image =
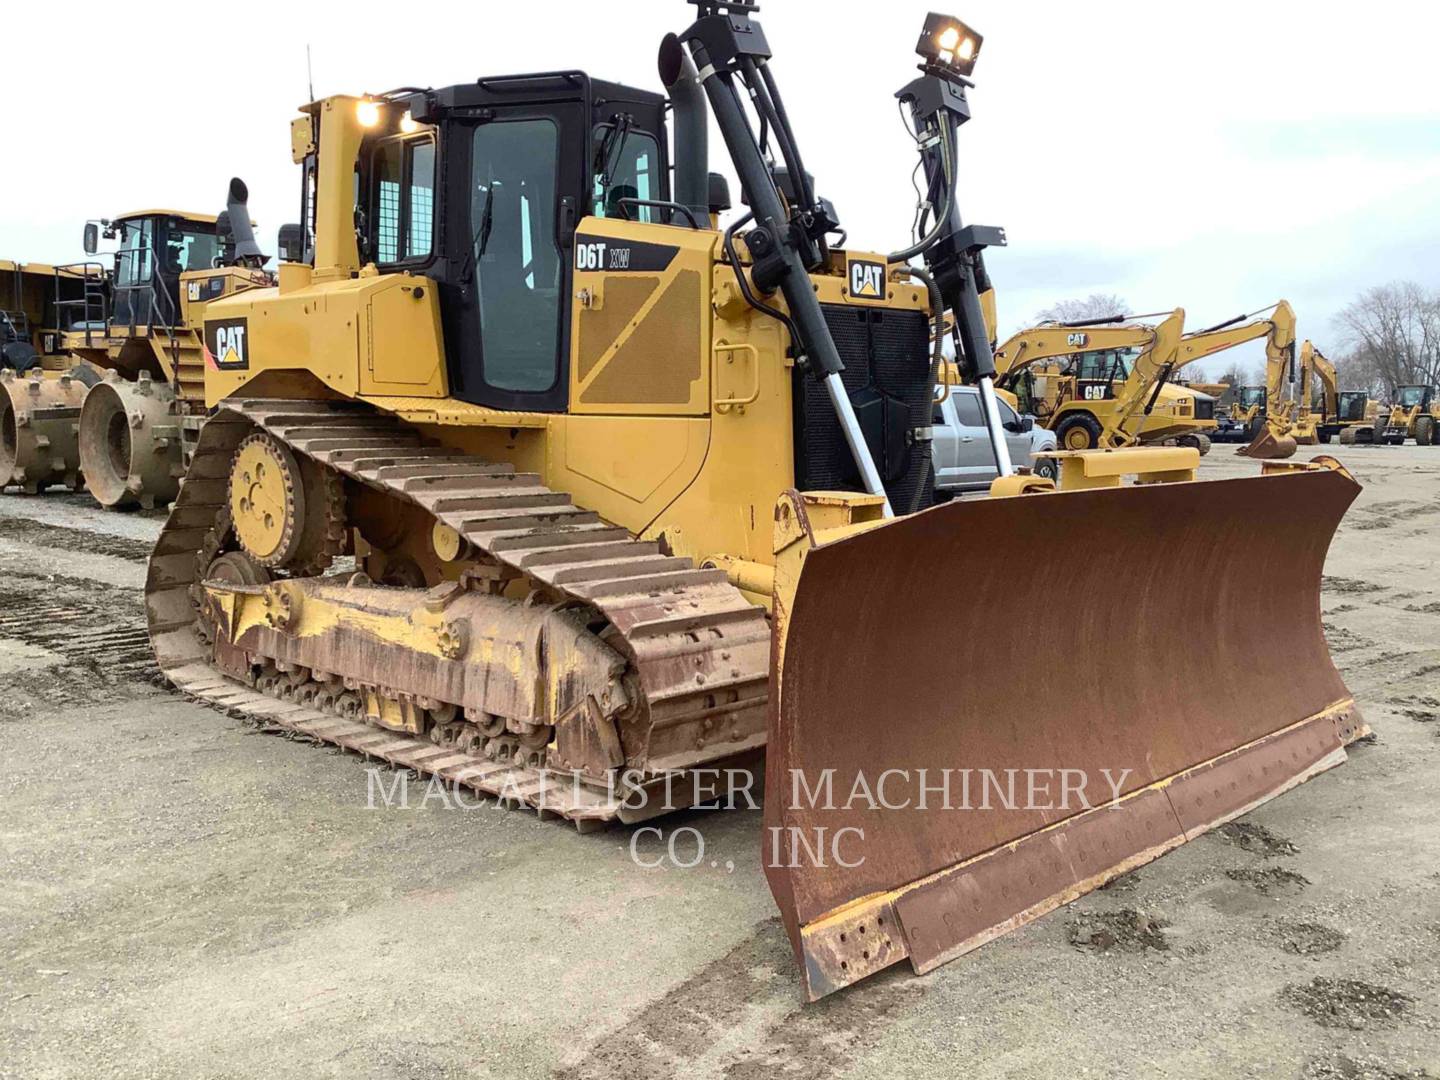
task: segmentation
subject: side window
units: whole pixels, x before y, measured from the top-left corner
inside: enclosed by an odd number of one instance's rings
[[[959,422],[962,426],[971,427],[984,427],[984,421],[977,397],[973,394],[956,394],[955,401]]]
[[[1019,419],[1016,413],[1004,399],[997,399],[997,403],[1000,419],[1002,424],[1018,424]]]
[[[556,191],[559,155],[559,130],[554,120],[539,118],[487,123],[474,129],[470,192],[470,226],[473,232],[472,256],[478,280],[482,362],[485,382],[496,389],[519,393],[551,390],[558,380],[563,260],[556,233]]]
[[[660,198],[659,170],[660,166],[658,146],[655,138],[647,132],[636,130],[623,123],[600,124],[594,131],[595,160],[593,197],[595,217],[624,217],[627,212],[632,219],[647,222],[655,221],[655,207],[621,207],[621,199],[653,200]]]
[[[373,258],[381,265],[430,256],[433,246],[435,147],[429,138],[403,140],[391,139],[380,143],[374,151],[371,161]]]

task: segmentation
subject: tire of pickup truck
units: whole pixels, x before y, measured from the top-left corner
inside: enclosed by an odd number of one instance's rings
[[[1054,458],[1046,457],[1039,457],[1034,460],[1032,471],[1037,476],[1054,481],[1058,481],[1059,468],[1058,463]]]
[[[1102,429],[1099,423],[1089,413],[1073,413],[1061,421],[1056,430],[1058,445],[1061,450],[1083,450],[1097,448]]]

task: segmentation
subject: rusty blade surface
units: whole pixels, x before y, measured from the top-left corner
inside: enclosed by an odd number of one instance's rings
[[[1325,645],[1320,618],[1320,580],[1329,540],[1360,486],[1339,471],[1312,472],[952,503],[810,551],[777,646],[768,749],[765,868],[813,999],[906,956],[924,970],[1046,911],[1345,759],[1342,741],[1361,721]]]

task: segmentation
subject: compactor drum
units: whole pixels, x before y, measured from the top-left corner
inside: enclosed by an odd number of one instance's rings
[[[699,22],[660,50],[665,97],[572,72],[495,78],[437,90],[312,102],[291,128],[306,212],[274,287],[216,298],[191,314],[203,328],[206,423],[148,569],[146,603],[157,662],[182,692],[590,828],[729,796],[746,806],[766,751],[765,870],[814,998],[905,957],[925,971],[1339,762],[1362,723],[1324,648],[1317,596],[1325,549],[1358,485],[1328,458],[1226,482],[1196,483],[1197,450],[1154,448],[1057,454],[1060,488],[1009,463],[983,310],[984,246],[1004,243],[1002,230],[962,225],[955,196],[960,128],[979,35],[934,15],[922,37],[923,73],[903,90],[935,213],[928,233],[890,255],[833,248],[838,216],[804,168],[751,4],[702,2]],[[935,505],[928,426],[937,373],[930,345],[953,316],[961,369],[978,387],[999,476],[988,500]],[[1065,788],[1069,801],[941,805],[933,786],[946,781],[960,800],[962,770]],[[708,175],[706,133],[712,114],[746,190],[748,211],[722,232],[723,191]],[[1199,604],[1200,641],[1173,624],[1174,596]],[[1096,557],[1055,560],[1054,538]],[[757,110],[774,155],[764,153],[746,110]],[[1189,583],[1214,578],[1237,586],[1196,595]],[[1016,612],[1047,611],[1044,630]]]
[[[22,376],[8,369],[0,369],[0,489],[12,483],[28,494],[37,494],[51,487],[82,488],[76,427],[86,389],[82,381],[67,375],[51,377],[36,369]]]

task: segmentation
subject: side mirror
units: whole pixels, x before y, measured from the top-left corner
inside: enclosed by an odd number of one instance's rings
[[[87,255],[93,255],[97,253],[99,246],[99,227],[97,223],[91,222],[84,226],[83,242],[84,250]]]
[[[1021,432],[1027,434],[1033,431],[1034,427],[1034,418],[1027,416],[1021,418]]]
[[[281,261],[296,263],[305,262],[305,244],[304,227],[300,224],[287,224],[281,226],[278,232],[278,241],[279,257]]]

